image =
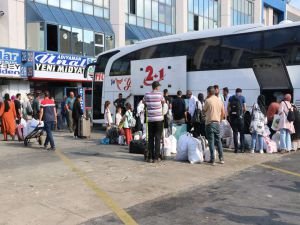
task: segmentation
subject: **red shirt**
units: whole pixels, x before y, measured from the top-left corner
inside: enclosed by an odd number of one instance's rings
[[[270,104],[267,111],[267,117],[268,121],[272,121],[273,119],[275,114],[277,114],[280,107],[280,104],[278,102],[274,102]]]
[[[54,111],[55,105],[54,101],[48,98],[46,98],[41,102],[41,106],[43,109],[43,121],[50,121],[48,122],[52,121],[55,121],[55,115]]]

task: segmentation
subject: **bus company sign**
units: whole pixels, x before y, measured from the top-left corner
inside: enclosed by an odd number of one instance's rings
[[[151,91],[152,87],[151,86],[154,81],[158,81],[161,85],[161,89],[168,89],[171,95],[176,95],[177,91],[180,90],[183,92],[186,92],[187,83],[186,66],[186,56],[178,56],[180,57],[157,58],[152,59],[140,60],[131,61],[131,78],[132,86],[131,91],[133,95],[144,95],[146,92]]]
[[[27,70],[26,71],[25,61],[23,64],[22,59],[22,51],[20,50],[14,49],[0,48],[0,77],[5,77],[20,78],[27,75],[26,74]]]
[[[69,55],[52,53],[40,52],[36,52],[34,57],[35,61],[35,70],[34,77],[41,78],[57,79],[80,80],[92,80],[92,76],[88,76],[87,78],[84,78],[84,69],[87,64],[93,62],[94,59],[85,57]]]

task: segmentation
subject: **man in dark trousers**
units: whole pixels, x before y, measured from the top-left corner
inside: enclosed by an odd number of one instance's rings
[[[52,129],[54,128],[55,123],[57,123],[57,114],[55,106],[55,102],[53,100],[49,99],[49,93],[47,90],[44,94],[44,99],[41,103],[40,113],[40,117],[39,119],[41,124],[42,119],[44,122],[44,131],[45,129],[47,135],[46,138],[44,145],[44,147],[46,150],[49,142],[50,142],[50,146],[52,147],[47,150],[51,150],[55,151],[55,145],[52,133]]]
[[[160,90],[160,86],[159,82],[156,81],[152,83],[152,91],[148,93],[145,94],[143,101],[146,106],[147,110],[148,128],[148,150],[149,154],[148,157],[148,162],[152,163],[154,162],[155,163],[160,161],[160,142],[162,137],[163,127],[163,119],[164,119],[163,115],[162,106],[165,102],[163,95],[159,90]]]
[[[244,118],[244,114],[246,111],[246,101],[244,96],[242,96],[242,89],[238,88],[236,90],[236,94],[230,97],[229,100],[228,105],[228,109],[229,121],[233,131],[234,145],[236,154],[238,151],[238,133],[240,133],[240,149],[242,153],[245,151],[244,146]]]

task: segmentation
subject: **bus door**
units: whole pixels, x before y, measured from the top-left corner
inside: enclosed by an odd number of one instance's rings
[[[289,93],[293,95],[293,89],[291,81],[285,63],[283,59],[279,57],[272,58],[259,58],[253,60],[253,69],[257,80],[260,86],[261,92],[266,98],[266,105],[268,105],[272,102],[276,100],[276,97],[282,97],[284,94]]]
[[[103,83],[104,77],[104,73],[100,72],[95,72],[95,76],[93,84],[92,102],[93,102],[92,107],[92,115],[93,121],[98,121],[104,118],[104,116],[102,112],[101,111],[102,99]]]

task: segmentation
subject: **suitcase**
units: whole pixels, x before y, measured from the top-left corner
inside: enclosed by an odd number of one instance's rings
[[[175,124],[174,122],[173,127],[177,128],[176,129],[176,130],[174,134],[175,137],[177,141],[179,140],[180,136],[181,136],[187,132],[187,124]]]
[[[145,140],[134,140],[130,142],[129,147],[129,153],[140,154],[144,154],[146,152],[147,144]]]
[[[79,136],[81,137],[85,137],[90,138],[91,132],[90,120],[88,119],[86,119],[82,117],[82,118],[79,119]]]

